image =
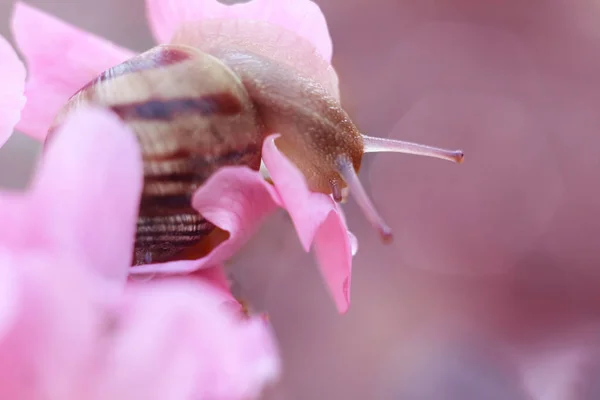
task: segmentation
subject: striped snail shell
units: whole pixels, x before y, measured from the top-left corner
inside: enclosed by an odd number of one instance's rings
[[[191,207],[191,197],[195,190],[222,166],[244,165],[258,171],[260,165],[262,143],[269,134],[280,133],[276,146],[302,172],[311,191],[332,194],[336,201],[342,201],[342,189],[348,188],[368,219],[386,241],[391,238],[391,232],[372,204],[358,178],[363,155],[367,152],[403,152],[462,162],[463,153],[406,142],[362,135],[338,101],[323,85],[290,65],[276,61],[242,46],[215,47],[206,52],[193,45],[176,43],[156,47],[106,71],[78,91],[58,113],[48,137],[72,110],[86,103],[107,107],[120,116],[135,133],[141,146],[144,169],[144,183],[138,219],[133,261],[135,265],[179,259],[186,249],[194,248],[216,229]]]
[[[47,138],[71,111],[85,104],[104,106],[112,110],[134,131],[141,146],[144,178],[134,251],[134,265],[171,260],[181,251],[195,245],[216,228],[191,207],[191,195],[214,172],[224,165],[243,165],[258,170],[260,166],[260,153],[263,136],[255,109],[239,78],[217,58],[188,46],[160,45],[106,71],[78,91],[59,112]]]

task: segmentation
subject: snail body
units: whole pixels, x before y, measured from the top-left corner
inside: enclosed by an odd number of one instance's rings
[[[336,99],[330,95],[321,84],[291,68],[284,66],[258,54],[238,51],[222,51],[215,54],[239,76],[268,131],[280,133],[281,137],[277,139],[277,147],[301,170],[311,191],[332,194],[332,186],[342,188],[346,185],[339,173],[336,163],[338,156],[347,159],[358,172],[364,151],[363,138],[358,129]]]
[[[276,146],[304,175],[310,190],[332,195],[337,202],[342,200],[341,189],[348,187],[369,220],[379,231],[384,240],[391,238],[391,231],[376,212],[357,177],[364,152],[391,151],[424,155],[460,162],[463,153],[404,142],[363,136],[339,103],[322,84],[301,73],[292,66],[278,62],[258,53],[238,48],[214,48],[209,53],[185,44],[169,44],[156,47],[106,71],[75,93],[59,112],[49,133],[48,140],[52,138],[52,131],[76,108],[85,104],[104,106],[115,112],[135,133],[140,144],[144,169],[144,183],[138,218],[133,261],[134,265],[175,260],[184,250],[194,247],[214,231],[215,227],[191,207],[191,195],[218,169],[225,166],[243,165],[258,171],[260,166],[262,143],[269,134],[280,133]]]

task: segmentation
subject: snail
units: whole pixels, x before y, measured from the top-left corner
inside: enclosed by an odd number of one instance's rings
[[[338,203],[343,197],[343,190],[349,190],[367,218],[385,241],[391,240],[391,231],[370,201],[357,176],[365,152],[402,152],[439,158],[461,163],[464,153],[400,141],[362,135],[338,102],[323,85],[288,64],[281,63],[254,51],[237,48],[217,48],[209,53],[194,46],[172,43],[155,47],[105,71],[74,94],[57,115],[46,140],[51,140],[53,132],[73,110],[86,103],[107,107],[118,115],[135,133],[141,147],[144,170],[144,184],[139,210],[133,260],[135,265],[174,260],[185,250],[197,245],[216,229],[191,207],[191,195],[220,167],[240,165],[256,170],[260,168],[262,143],[268,135],[278,132],[277,147],[303,174],[310,190],[331,195]]]

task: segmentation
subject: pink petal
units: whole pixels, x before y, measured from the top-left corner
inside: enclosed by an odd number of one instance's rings
[[[126,295],[118,329],[111,341],[113,345],[106,358],[109,362],[104,365],[104,379],[98,383],[98,399],[222,399],[255,398],[265,384],[270,382],[278,375],[279,365],[277,351],[271,333],[261,320],[241,321],[227,313],[223,313],[220,307],[224,299],[220,292],[205,284],[181,280],[130,286]]]
[[[189,273],[186,277],[189,280],[196,280],[210,285],[214,288],[220,291],[231,301],[236,301],[230,289],[230,283],[223,265],[218,265],[214,266],[207,266]],[[169,275],[143,274],[133,271],[129,278],[133,282],[147,282],[152,279],[155,281],[166,281],[174,279],[181,279],[180,275],[175,274]]]
[[[18,2],[15,7],[12,23],[12,31],[20,51],[24,54],[28,68],[28,79],[26,87],[27,104],[23,110],[22,118],[17,127],[19,131],[38,139],[43,140],[58,110],[74,93],[105,70],[124,61],[134,55],[131,51],[119,47],[105,40],[77,28],[24,3]]]
[[[339,212],[330,211],[326,219],[319,228],[314,238],[314,246],[315,254],[320,266],[322,275],[327,283],[340,313],[345,313],[349,307],[350,301],[350,293],[352,258],[352,250],[351,239],[346,229]]]
[[[272,135],[266,139],[263,148],[263,159],[281,199],[282,206],[289,212],[304,249],[308,252],[314,242],[315,248],[315,253],[325,280],[340,312],[345,312],[349,305],[349,294],[352,254],[352,243],[341,211],[331,197],[321,193],[315,193],[308,190],[304,176],[291,162],[280,153],[274,142],[276,135]]]
[[[0,148],[12,134],[15,124],[19,121],[21,110],[25,103],[24,91],[25,81],[25,69],[22,63],[17,56],[12,47],[1,35],[0,38]]]
[[[161,43],[166,43],[170,41],[174,33],[181,24],[185,22],[224,18],[263,21],[283,27],[308,40],[325,60],[330,61],[332,56],[332,43],[325,18],[317,4],[309,0],[254,0],[247,3],[231,5],[222,4],[215,0],[147,0],[147,11],[151,28],[157,41]]]
[[[272,187],[266,183],[260,174],[245,167],[227,167],[218,171],[196,192],[192,201],[195,208],[208,220],[220,228],[229,232],[230,237],[218,246],[205,257],[195,260],[188,260],[157,264],[152,264],[132,267],[130,272],[134,274],[173,273],[188,273],[203,268],[215,266],[230,258],[250,237],[262,222],[276,207],[277,195]]]
[[[18,286],[18,277],[14,270],[10,268],[7,262],[7,256],[0,250],[0,340],[10,331],[13,325],[18,318],[18,305],[20,292],[20,288]]]
[[[191,278],[210,284],[215,288],[221,290],[228,298],[233,299],[233,295],[231,294],[229,281],[226,273],[222,265],[218,265],[214,267],[199,269],[186,277]]]
[[[355,235],[350,231],[348,231],[347,234],[348,234],[351,246],[351,252],[352,256],[355,256],[358,251],[358,241]]]
[[[317,5],[309,0],[280,1],[276,0],[254,0],[248,3],[229,6],[221,4],[215,0],[147,0],[148,17],[155,36],[159,42],[176,42],[194,46],[211,53],[216,49],[235,48],[254,52],[290,66],[320,82],[334,96],[339,97],[338,78],[330,63],[332,50],[331,40],[324,17]]]
[[[76,267],[69,260],[47,257],[40,257],[41,253],[16,254],[0,250],[0,266],[3,281],[10,278],[12,300],[0,304],[3,313],[13,313],[12,325],[4,326],[0,341],[0,377],[0,399],[26,399],[57,398],[68,399],[85,398],[78,395],[78,387],[84,384],[83,379],[90,356],[96,347],[96,333],[101,326],[91,295],[97,293],[90,290],[89,281],[85,270]]]
[[[44,215],[43,210],[30,207],[31,201],[29,194],[13,193],[0,193],[0,222],[0,244],[8,248],[21,251],[44,248],[49,246],[50,244],[42,226],[45,226],[43,221]]]
[[[83,261],[99,267],[104,276],[124,282],[131,261],[136,226],[137,212],[142,184],[142,165],[138,144],[132,132],[113,114],[103,110],[91,109],[82,109],[75,112],[56,132],[45,153],[33,190],[33,203],[29,208],[43,210],[46,215],[44,223],[39,229],[46,229],[50,238],[63,250],[82,257]]]

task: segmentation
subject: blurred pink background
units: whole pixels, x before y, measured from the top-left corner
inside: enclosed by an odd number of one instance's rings
[[[351,199],[345,207],[351,229],[359,239],[359,252],[354,262],[350,312],[338,315],[310,255],[304,254],[287,217],[278,213],[236,259],[233,268],[242,292],[259,308],[269,311],[284,357],[284,378],[264,396],[269,399],[554,399],[592,400],[600,397],[600,194],[600,3],[594,0],[439,0],[320,0],[334,40],[334,64],[340,76],[343,104],[366,133],[465,150],[466,162],[460,166],[433,160],[393,154],[368,154],[361,175],[380,210],[395,232],[395,243],[382,245]],[[143,0],[66,1],[28,0],[32,4],[78,26],[140,52],[154,45],[145,21]],[[23,188],[30,175],[40,148],[31,140],[16,134],[0,152],[0,187]],[[13,1],[0,0],[0,33],[10,38],[9,19]]]

